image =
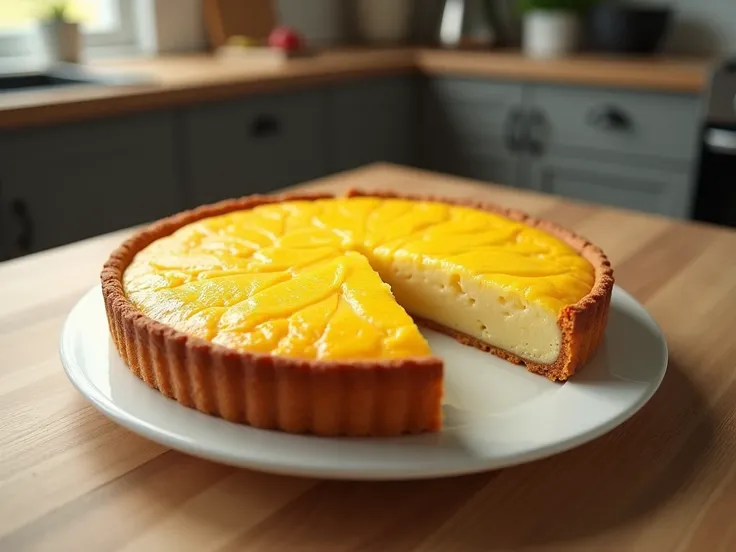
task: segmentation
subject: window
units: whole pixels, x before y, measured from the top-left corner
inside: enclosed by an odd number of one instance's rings
[[[136,43],[134,0],[70,0],[70,11],[76,19],[82,23],[85,47],[93,50],[103,48],[113,50],[132,49]],[[0,58],[30,58],[39,56],[42,52],[39,34],[37,30],[39,10],[49,3],[42,0],[0,0]]]

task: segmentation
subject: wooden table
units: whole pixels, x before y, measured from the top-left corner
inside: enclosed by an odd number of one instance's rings
[[[736,232],[581,204],[551,197],[389,166],[376,166],[317,182],[311,188],[342,191],[346,186],[377,187],[489,199],[569,226],[602,246],[613,260],[617,283],[643,302],[665,331],[671,352],[668,373],[658,393],[635,417],[604,437],[566,453],[542,461],[490,473],[431,481],[379,483],[330,482],[274,476],[222,466],[174,452],[133,434],[108,421],[82,398],[64,376],[57,351],[60,329],[70,307],[97,281],[101,262],[127,232],[108,235],[0,265],[0,431],[0,551],[43,550],[160,550],[341,550],[407,551],[412,550],[555,550],[736,551],[736,383]]]

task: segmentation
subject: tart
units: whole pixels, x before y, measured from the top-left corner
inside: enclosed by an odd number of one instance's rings
[[[260,428],[321,435],[380,436],[437,431],[442,425],[443,361],[434,355],[416,325],[427,326],[556,381],[565,381],[581,369],[597,348],[605,330],[614,280],[610,262],[597,246],[556,225],[486,203],[351,190],[345,196],[313,195],[251,196],[197,208],[157,222],[131,237],[112,253],[101,273],[102,289],[112,339],[125,364],[147,384],[184,405],[214,416]]]

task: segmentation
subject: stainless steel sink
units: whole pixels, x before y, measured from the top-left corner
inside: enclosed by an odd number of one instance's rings
[[[71,64],[37,71],[8,74],[0,74],[0,94],[17,92],[64,88],[83,85],[122,86],[128,85],[153,84],[150,79],[136,75],[121,73],[117,74],[96,74],[81,66]]]
[[[84,84],[88,82],[84,80],[66,78],[50,73],[32,73],[30,74],[16,75],[0,76],[0,92],[39,89],[37,88],[61,87],[78,84]]]

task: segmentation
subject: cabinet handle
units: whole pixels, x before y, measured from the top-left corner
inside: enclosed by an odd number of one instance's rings
[[[509,112],[504,125],[503,135],[506,147],[511,152],[517,152],[523,149],[523,113],[520,108],[514,107]]]
[[[276,117],[269,115],[259,115],[252,121],[250,131],[252,136],[256,138],[266,138],[278,134],[280,127],[279,121]]]
[[[531,154],[537,156],[544,154],[549,139],[550,129],[546,116],[540,110],[534,109],[530,111],[528,118],[528,149]]]
[[[33,221],[27,204],[24,200],[16,199],[10,202],[10,211],[15,218],[19,227],[19,231],[16,240],[16,245],[20,253],[29,253],[32,249],[35,232]]]
[[[589,124],[600,129],[604,130],[621,131],[628,130],[633,126],[633,122],[627,113],[621,109],[615,106],[608,105],[591,109],[588,114],[587,119]]]

